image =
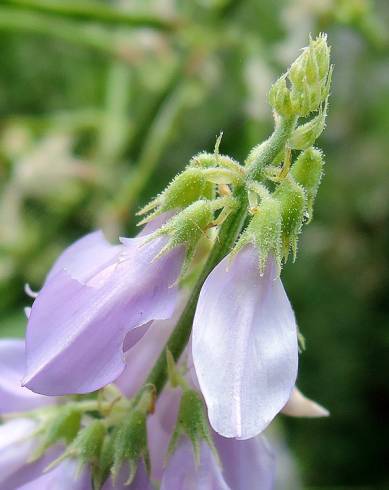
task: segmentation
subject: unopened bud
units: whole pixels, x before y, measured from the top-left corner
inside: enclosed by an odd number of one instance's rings
[[[294,62],[291,66],[288,72],[288,77],[292,84],[291,101],[295,113],[301,116],[305,116],[312,112],[317,110],[327,97],[329,92],[329,85],[331,81],[330,56],[330,49],[327,44],[327,36],[322,34],[313,40],[311,39],[308,47],[304,49],[302,53]]]
[[[284,75],[275,82],[272,86],[269,93],[269,101],[270,105],[274,108],[277,113],[283,116],[289,116],[293,114],[290,91],[287,86],[286,81],[286,76]]]
[[[181,173],[177,175],[163,192],[141,210],[137,214],[142,215],[151,212],[146,218],[142,220],[140,225],[150,221],[162,213],[171,210],[184,208],[190,205],[196,201],[203,198],[211,198],[213,195],[213,188],[212,183],[207,180],[201,168],[195,168],[189,167]]]
[[[297,183],[301,185],[305,189],[307,200],[307,209],[306,209],[308,221],[309,223],[311,221],[313,214],[313,206],[321,180],[323,173],[324,162],[322,153],[320,150],[311,147],[300,154],[293,166],[291,170],[291,173]]]
[[[325,124],[327,113],[327,103],[324,108],[325,109],[320,109],[318,114],[308,122],[304,124],[297,127],[293,133],[289,141],[289,144],[292,149],[303,150],[313,145],[316,140],[321,134],[325,128]]]
[[[294,258],[296,257],[297,249],[298,236],[300,232],[304,218],[304,214],[306,206],[306,197],[303,188],[298,184],[289,176],[282,181],[282,182],[274,193],[274,197],[280,202],[282,223],[282,232],[283,252],[284,258],[286,261],[290,249],[292,249]]]

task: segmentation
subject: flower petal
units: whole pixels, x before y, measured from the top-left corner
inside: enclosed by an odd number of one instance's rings
[[[68,271],[70,276],[82,282],[95,273],[99,269],[104,267],[104,264],[109,263],[121,250],[121,245],[113,245],[108,242],[101,231],[95,231],[81,238],[68,247],[58,258],[47,275],[46,282],[50,281],[57,273],[64,270]]]
[[[18,488],[18,490],[42,490],[46,489],[55,490],[92,490],[91,477],[89,469],[85,466],[79,475],[77,471],[78,467],[77,461],[72,459],[67,459],[50,471],[42,474],[37,478]]]
[[[24,340],[14,339],[2,339],[0,342],[0,413],[19,412],[31,410],[40,406],[52,404],[56,402],[55,398],[39,395],[21,386],[21,381],[24,374],[25,364],[25,345]]]
[[[206,402],[212,427],[223,436],[245,439],[255,436],[263,431],[288,400],[297,375],[298,353],[295,318],[280,279],[276,277],[276,266],[273,259],[269,259],[264,276],[259,276],[257,254],[253,247],[245,247],[235,258],[230,265],[228,256],[216,266],[205,282],[200,295],[194,320],[192,349],[194,365],[201,389]]]
[[[181,438],[178,447],[170,459],[163,476],[161,484],[161,490],[231,490],[224,480],[221,467],[216,460],[209,446],[204,442],[201,443],[200,450],[200,461],[198,465],[195,464],[193,449],[190,441],[186,438]]]
[[[270,490],[274,487],[275,473],[275,458],[265,438],[261,436],[242,441],[243,440],[228,439],[214,433],[214,441],[222,463],[223,469],[223,473],[225,480],[231,489],[236,490],[246,490],[251,489]]]
[[[27,463],[28,459],[36,447],[37,441],[32,436],[37,427],[33,420],[20,418],[12,420],[0,426],[0,488],[6,490],[13,490],[18,488],[25,483],[37,477],[44,469],[58,454],[57,449],[49,450],[44,457],[33,463]]]
[[[300,390],[295,387],[287,403],[282,410],[282,413],[289,416],[298,417],[308,417],[312,418],[321,417],[326,417],[330,415],[329,411],[314,401],[309,399],[302,394]]]
[[[121,373],[125,365],[123,354],[123,343],[126,335],[130,330],[154,320],[171,318],[177,303],[178,292],[176,287],[171,287],[179,275],[184,253],[182,248],[176,248],[153,263],[153,259],[165,243],[165,239],[157,239],[143,246],[144,237],[138,237],[123,246],[122,251],[106,269],[102,269],[85,284],[73,278],[64,270],[59,271],[51,280],[47,281],[33,304],[28,324],[26,340],[27,368],[24,385],[36,392],[51,395],[61,395],[71,393],[84,393],[96,390],[116,379]]]

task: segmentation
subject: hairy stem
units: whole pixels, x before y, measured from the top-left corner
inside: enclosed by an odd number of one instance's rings
[[[208,275],[230,250],[242,229],[247,213],[248,201],[246,187],[240,186],[235,189],[234,196],[239,203],[238,209],[229,216],[221,227],[217,239],[201,274],[193,290],[190,298],[179,320],[166,345],[148,376],[145,384],[155,385],[157,395],[162,391],[167,379],[166,349],[170,351],[175,361],[177,361],[187,345],[191,332],[194,315],[199,295],[203,284]],[[252,180],[257,177],[264,166],[270,163],[273,159],[283,148],[293,129],[296,121],[293,117],[293,121],[288,119],[281,119],[272,135],[261,147],[261,151],[251,163],[247,177]]]

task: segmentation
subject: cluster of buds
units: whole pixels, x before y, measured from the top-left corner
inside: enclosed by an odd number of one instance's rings
[[[292,64],[288,71],[278,79],[278,80],[272,87],[269,94],[269,102],[278,114],[288,117],[292,115],[304,117],[317,110],[329,95],[332,75],[332,68],[330,65],[330,50],[327,44],[327,39],[325,33],[315,39],[311,39],[308,47],[304,48],[303,52]],[[288,88],[288,81],[290,85]]]

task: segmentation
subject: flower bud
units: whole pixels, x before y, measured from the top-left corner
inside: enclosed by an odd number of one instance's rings
[[[187,244],[187,260],[191,258],[197,244],[201,237],[209,226],[213,219],[213,207],[211,201],[203,200],[199,200],[189,206],[172,218],[164,225],[149,236],[148,241],[160,236],[167,235],[171,238],[166,245],[162,249],[155,259],[156,259],[175,247],[183,244]]]
[[[304,218],[304,214],[306,206],[306,197],[303,188],[298,184],[289,176],[282,181],[282,182],[274,193],[274,197],[279,201],[281,209],[282,229],[282,238],[284,259],[287,259],[290,247],[292,249],[294,258],[296,257],[298,236],[300,232]]]
[[[270,105],[274,108],[277,113],[283,116],[289,116],[293,114],[293,111],[290,94],[290,90],[288,89],[286,84],[285,75],[277,80],[272,86],[269,93],[269,101]]]
[[[255,246],[258,251],[259,259],[259,269],[261,274],[263,274],[266,266],[267,259],[269,254],[273,254],[279,266],[281,262],[281,233],[282,229],[281,220],[281,207],[278,200],[269,197],[262,200],[260,207],[255,212],[249,224],[241,236],[232,252],[231,258],[244,246],[250,243]]]
[[[162,193],[155,199],[138,212],[138,215],[143,215],[153,210],[155,210],[138,224],[143,224],[149,222],[157,216],[164,212],[175,209],[181,209],[186,207],[198,200],[204,198],[211,198],[213,195],[213,187],[212,183],[208,182],[203,172],[203,168],[195,168],[189,167],[181,173],[176,176]]]
[[[76,436],[80,428],[81,418],[81,411],[76,406],[66,405],[65,406],[53,408],[54,412],[49,418],[48,420],[44,421],[39,431],[41,436],[41,443],[32,456],[31,461],[36,460],[40,458],[47,449],[59,441],[64,441],[69,444]]]
[[[113,463],[111,471],[115,480],[122,466],[127,462],[129,466],[129,476],[126,484],[130,485],[136,473],[139,460],[143,459],[147,471],[150,471],[150,464],[147,441],[147,429],[146,422],[147,416],[143,411],[137,410],[133,410],[121,423],[118,427],[113,442]]]
[[[178,441],[182,435],[186,435],[190,440],[192,444],[194,452],[195,460],[199,461],[201,442],[205,441],[209,445],[212,450],[216,451],[210,432],[207,419],[204,410],[203,403],[199,395],[195,390],[187,389],[183,391],[179,409],[176,427],[169,444],[168,453],[169,457],[174,451]]]
[[[324,110],[320,109],[318,114],[308,122],[302,125],[298,126],[292,135],[289,141],[289,144],[292,149],[303,150],[313,145],[316,140],[321,134],[325,127],[325,122],[327,114],[327,103],[323,109]]]
[[[309,46],[303,50],[302,54],[297,58],[291,66],[288,72],[288,77],[292,85],[291,101],[293,109],[296,115],[305,116],[311,112],[316,111],[328,95],[331,78],[330,59],[330,49],[327,44],[326,35],[320,35],[314,40],[310,39]]]
[[[322,152],[315,148],[311,147],[301,153],[291,169],[291,173],[297,183],[303,187],[306,193],[307,201],[306,217],[308,218],[308,224],[311,220],[313,215],[313,208],[314,202],[320,183],[323,173],[324,162]]]

